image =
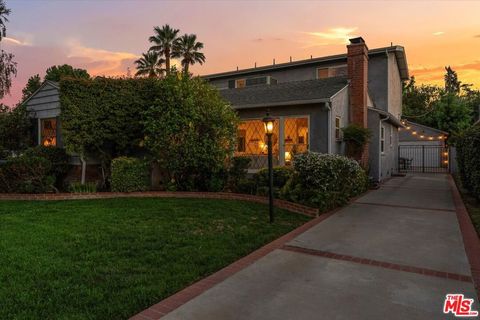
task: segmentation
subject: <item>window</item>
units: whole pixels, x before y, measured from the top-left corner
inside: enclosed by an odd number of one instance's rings
[[[317,70],[317,78],[320,79],[328,78],[329,76],[329,68],[320,68],[318,69]]]
[[[381,126],[380,139],[380,150],[382,154],[384,153],[385,143],[385,127],[383,126]]]
[[[242,88],[246,86],[246,79],[237,79],[235,82],[235,88]]]
[[[347,74],[347,66],[345,65],[341,65],[339,66],[335,66],[322,68],[318,68],[317,71],[317,79],[322,79],[332,77],[346,76]]]
[[[308,143],[309,139],[308,134],[308,117],[291,117],[285,118],[284,127],[284,153],[285,164],[289,165],[295,154],[303,153],[308,150]]]
[[[55,118],[52,118],[48,119],[41,119],[41,140],[40,138],[41,145],[46,146],[56,146],[57,142],[56,140],[57,132],[57,122]]]
[[[341,117],[337,116],[335,119],[335,136],[336,140],[340,140],[341,138]]]

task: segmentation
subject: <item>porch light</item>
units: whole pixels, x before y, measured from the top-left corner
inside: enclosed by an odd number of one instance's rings
[[[273,165],[272,142],[272,136],[274,127],[274,123],[275,119],[270,116],[267,110],[266,116],[263,120],[265,129],[265,132],[267,136],[268,154],[268,161],[269,183],[269,218],[271,224],[274,220],[273,203]]]

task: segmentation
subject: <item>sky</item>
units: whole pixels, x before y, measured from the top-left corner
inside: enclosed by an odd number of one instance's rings
[[[194,33],[205,46],[206,64],[192,66],[191,71],[199,75],[252,67],[272,64],[273,58],[278,63],[309,58],[335,54],[345,53],[348,39],[357,36],[363,36],[369,48],[389,46],[391,43],[405,47],[410,74],[415,76],[419,83],[443,84],[444,66],[449,65],[458,72],[460,80],[480,88],[480,1],[266,1],[224,1],[84,0],[6,0],[7,6],[12,10],[7,27],[7,36],[0,44],[1,49],[13,53],[18,64],[18,74],[14,81],[11,94],[0,101],[8,105],[15,105],[21,97],[21,91],[30,76],[38,73],[43,77],[48,66],[67,63],[79,68],[86,68],[91,75],[124,76],[129,68],[133,74],[135,70],[133,62],[150,47],[148,37],[153,34],[153,27],[168,24],[180,30],[181,34]]]

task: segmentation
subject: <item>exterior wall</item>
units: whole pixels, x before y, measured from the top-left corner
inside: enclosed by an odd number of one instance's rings
[[[323,104],[313,104],[309,105],[285,106],[273,107],[270,108],[270,114],[272,117],[291,116],[300,116],[304,115],[309,116],[309,149],[315,152],[328,153],[328,112],[326,108]],[[266,113],[266,108],[253,108],[251,109],[243,109],[237,110],[240,119],[262,119]]]
[[[404,145],[424,144],[427,145],[443,145],[445,140],[443,139],[438,139],[439,136],[446,137],[446,133],[436,129],[425,126],[419,125],[414,123],[408,122],[407,126],[409,126],[410,130],[405,129],[407,128],[402,128],[399,134],[399,141]],[[417,134],[413,136],[412,132],[417,132]],[[428,137],[433,137],[433,140],[429,140]],[[422,134],[425,138],[419,138]]]
[[[380,122],[380,118],[378,113],[372,110],[368,110],[368,127],[372,134],[369,145],[369,176],[375,181],[380,181],[380,126],[379,128]]]
[[[402,112],[402,82],[400,76],[396,59],[395,54],[389,52],[388,59],[388,111],[389,112],[399,119],[400,119]]]
[[[371,98],[374,102],[376,108],[386,111],[388,111],[388,61],[386,55],[377,55],[379,56],[369,57],[368,82],[369,93]]]
[[[345,154],[345,143],[341,139],[337,140],[335,137],[335,120],[337,116],[341,118],[340,128],[346,127],[349,123],[349,88],[347,87],[338,93],[332,100],[331,113],[331,117],[330,121],[331,125],[330,131],[331,135],[331,153],[341,155]]]

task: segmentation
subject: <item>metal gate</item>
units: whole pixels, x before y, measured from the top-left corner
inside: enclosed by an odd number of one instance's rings
[[[450,171],[450,153],[448,147],[433,145],[400,145],[398,155],[398,167],[400,173],[414,172],[427,173],[445,173]]]

